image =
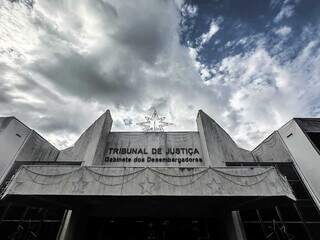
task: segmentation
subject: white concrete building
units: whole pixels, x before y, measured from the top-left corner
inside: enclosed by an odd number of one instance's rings
[[[294,119],[272,134],[252,151],[239,148],[229,135],[211,118],[200,109],[197,118],[198,131],[172,132],[112,132],[112,116],[108,110],[82,134],[72,147],[60,151],[35,132],[13,117],[0,118],[0,170],[2,193],[0,220],[0,234],[3,239],[180,239],[228,239],[232,240],[281,239],[320,239],[320,216],[319,212],[320,186],[320,158],[319,154],[320,138],[320,119]]]

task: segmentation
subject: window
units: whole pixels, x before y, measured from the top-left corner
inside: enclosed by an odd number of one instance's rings
[[[292,163],[271,163],[268,165],[274,165],[282,174],[286,176],[292,188],[297,199],[297,202],[288,203],[269,208],[260,208],[255,210],[256,212],[252,210],[240,211],[240,215],[243,223],[246,235],[248,240],[254,240],[258,239],[271,240],[292,239],[297,240],[316,240],[320,239],[320,216],[319,211],[312,199],[301,179],[299,177]]]

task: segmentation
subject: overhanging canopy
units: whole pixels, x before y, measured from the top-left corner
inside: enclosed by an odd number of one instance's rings
[[[134,210],[163,213],[163,209],[182,212],[186,209],[197,212],[205,212],[209,209],[217,209],[221,208],[236,209],[251,206],[258,200],[271,203],[277,201],[295,199],[289,184],[285,178],[279,174],[274,167],[257,167],[251,168],[237,167],[215,168],[130,168],[121,167],[114,168],[99,166],[49,166],[22,166],[8,186],[4,197],[14,201],[24,202],[28,204],[56,204],[71,208],[82,205],[92,207],[92,211],[98,213],[103,209],[107,212],[115,214],[125,211],[133,213]]]

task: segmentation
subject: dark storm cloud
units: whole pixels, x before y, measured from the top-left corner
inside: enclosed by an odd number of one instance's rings
[[[74,119],[69,119],[61,118],[58,116],[46,116],[41,118],[41,121],[39,121],[39,125],[36,127],[43,131],[48,133],[49,132],[59,132],[63,131],[74,132],[78,132],[82,129],[81,128],[78,124],[76,124]]]
[[[32,8],[25,8],[17,2],[1,5],[0,11],[5,12],[8,22],[0,22],[7,40],[0,50],[7,53],[7,49],[12,49],[17,53],[15,58],[9,57],[12,73],[17,80],[12,81],[9,87],[3,88],[2,101],[14,101],[12,107],[17,110],[11,112],[32,127],[36,126],[39,131],[47,133],[79,133],[80,126],[86,125],[97,117],[105,110],[103,106],[118,109],[123,112],[137,110],[142,111],[146,110],[144,104],[153,98],[152,82],[160,78],[156,74],[169,68],[162,63],[162,54],[169,51],[177,30],[177,11],[171,1],[164,1],[114,2],[96,0],[89,3],[85,1],[61,1],[57,2],[43,1],[35,3]],[[156,65],[156,69],[149,69],[148,65]],[[89,111],[95,111],[95,114],[85,114]],[[115,120],[115,126],[123,126]],[[10,44],[11,40],[15,40],[15,44]],[[1,110],[3,114],[9,112]],[[7,24],[12,21],[16,24]],[[9,70],[7,65],[4,70]],[[74,119],[79,119],[73,123]]]
[[[161,18],[166,18],[166,13],[159,17],[159,14],[153,16],[156,18],[150,21],[152,12],[151,13],[147,11],[143,14],[139,14],[140,9],[136,10],[133,14],[135,17],[135,21],[129,21],[121,22],[119,27],[117,31],[112,35],[115,41],[119,42],[122,46],[126,48],[130,51],[129,54],[133,54],[137,57],[141,59],[148,64],[154,64],[157,59],[165,47],[169,44],[168,39],[173,36],[166,34],[172,32],[172,25],[168,25],[167,22],[162,20]]]
[[[5,64],[1,64],[0,62],[0,73],[2,76],[0,76],[0,104],[7,104],[11,102],[12,101],[12,97],[8,94],[8,92],[10,88],[11,87],[7,86],[5,80],[3,78],[3,74],[4,75],[6,71],[5,70],[7,69],[7,65]]]
[[[26,74],[20,73],[22,74],[18,74],[23,80],[23,82],[17,83],[15,86],[15,88],[23,92],[32,92],[37,95],[39,95],[45,98],[50,99],[54,99],[55,102],[61,104],[66,104],[66,103],[55,91],[44,85],[38,82],[33,79],[31,74]]]
[[[4,86],[0,83],[0,103],[3,104],[7,104],[11,102],[12,101],[12,97],[11,96],[7,94],[7,92],[9,89],[8,87]]]
[[[109,100],[114,103],[118,103],[124,105],[138,101],[144,89],[144,84],[139,85],[135,80],[131,78],[129,70],[120,65],[115,67],[107,72],[104,72],[103,68],[100,64],[100,60],[95,57],[85,56],[72,52],[70,54],[62,55],[56,53],[54,62],[39,62],[32,66],[32,70],[42,74],[49,79],[55,84],[59,86],[61,90],[73,95],[86,99],[91,99],[93,98],[103,100],[101,101]]]
[[[62,0],[58,1],[40,0],[26,8],[24,4],[0,1],[0,95],[0,115],[14,115],[62,148],[69,145],[97,118],[109,107],[112,113],[114,130],[137,130],[136,122],[143,121],[145,115],[155,108],[171,122],[176,123],[170,130],[196,129],[195,118],[198,109],[203,109],[229,131],[237,141],[245,146],[254,146],[258,141],[298,112],[305,115],[318,113],[319,71],[320,56],[319,25],[319,4],[312,0],[258,1],[253,3],[249,0],[229,1],[191,1],[149,0],[122,1],[114,0]]]
[[[154,99],[151,104],[151,108],[150,106],[149,111],[156,109],[156,110],[161,111],[165,111],[169,108],[170,104],[170,100],[169,96],[165,96],[167,97],[162,97]]]
[[[55,51],[55,49],[47,49],[53,51],[49,59],[44,60],[42,59],[28,66],[33,72],[39,73],[48,79],[62,91],[87,100],[107,101],[116,106],[128,106],[141,103],[142,99],[149,95],[146,82],[149,81],[141,70],[144,64],[155,64],[158,59],[166,48],[170,46],[172,38],[172,33],[177,33],[176,24],[172,24],[170,21],[173,17],[174,11],[170,10],[170,3],[161,1],[149,2],[137,8],[134,4],[120,4],[117,8],[108,3],[97,1],[98,5],[93,8],[97,14],[97,20],[112,19],[113,25],[107,27],[107,23],[102,23],[103,29],[100,45],[98,49],[88,53],[69,48],[63,42],[74,39],[67,35],[67,31],[63,32],[52,26],[50,20],[36,19],[36,24],[49,33],[49,39],[44,39],[44,47],[48,46],[57,48],[57,44],[64,44],[61,46],[64,51]],[[81,20],[74,19],[73,22],[78,22],[77,26],[82,29],[85,23],[81,23]],[[160,7],[154,9],[154,5],[159,5]]]

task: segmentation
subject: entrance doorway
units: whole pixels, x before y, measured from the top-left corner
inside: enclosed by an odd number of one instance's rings
[[[140,219],[135,219],[129,218],[124,219],[96,218],[90,218],[88,222],[87,235],[86,239],[99,240],[175,240],[179,239],[188,240],[223,240],[227,239],[224,227],[222,222],[215,219]]]

